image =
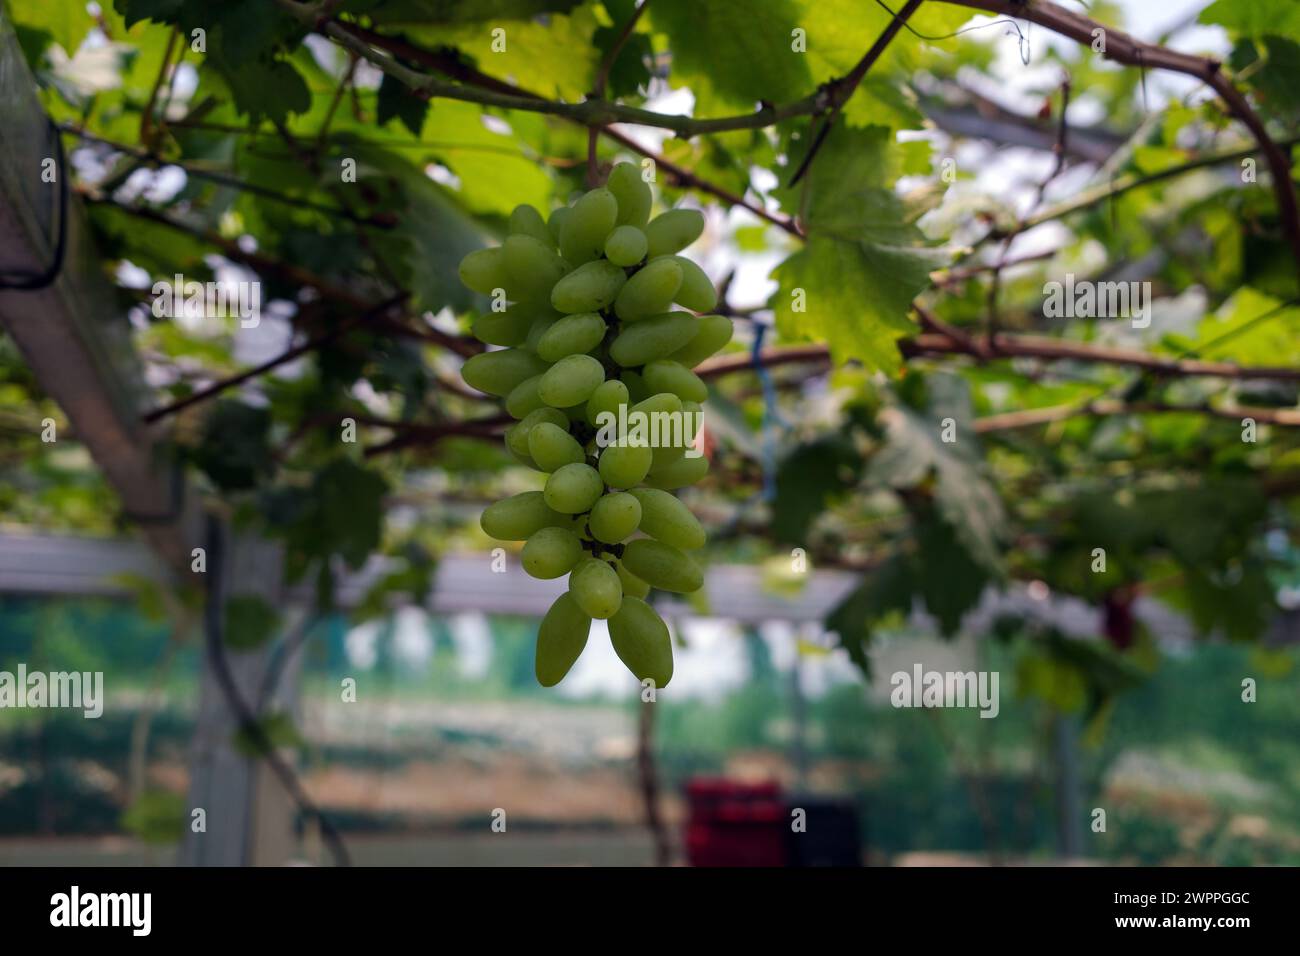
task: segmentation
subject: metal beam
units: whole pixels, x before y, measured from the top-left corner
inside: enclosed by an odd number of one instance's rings
[[[188,570],[191,541],[198,541],[198,508],[185,501],[182,483],[161,466],[155,444],[138,417],[145,407],[144,378],[133,348],[126,319],[114,306],[116,298],[93,248],[84,214],[70,183],[71,169],[62,164],[57,134],[37,100],[35,85],[4,8],[0,5],[0,271],[7,275],[39,275],[63,258],[57,277],[49,287],[27,291],[0,289],[0,325],[13,338],[43,390],[55,400],[121,500],[127,515],[141,517],[144,535],[170,568]],[[67,233],[60,244],[60,222]]]

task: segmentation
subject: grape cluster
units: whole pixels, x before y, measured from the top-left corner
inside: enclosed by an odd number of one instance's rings
[[[665,686],[673,674],[672,646],[667,626],[645,600],[651,587],[686,594],[702,587],[702,570],[687,552],[702,547],[706,537],[697,519],[671,492],[700,480],[708,470],[707,458],[690,453],[707,387],[691,369],[729,343],[733,329],[728,317],[704,314],[716,306],[715,288],[698,265],[677,253],[700,237],[705,222],[699,211],[673,208],[651,219],[652,193],[635,165],[623,162],[613,167],[605,187],[590,190],[546,219],[531,205],[514,209],[504,244],[470,253],[460,264],[460,278],[471,290],[494,297],[494,310],[476,319],[472,333],[486,344],[505,347],[473,356],[463,365],[462,376],[471,387],[502,398],[515,422],[505,433],[506,448],[517,460],[548,475],[543,491],[518,494],[490,505],[480,519],[485,532],[496,539],[523,541],[522,564],[530,575],[548,580],[569,574],[568,590],[553,603],[539,627],[535,672],[541,685],[553,686],[565,676],[586,645],[592,618],[607,619],[614,651],[637,678]]]

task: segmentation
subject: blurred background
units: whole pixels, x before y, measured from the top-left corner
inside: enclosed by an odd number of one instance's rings
[[[900,865],[1038,864],[1062,860],[1136,864],[1289,865],[1300,861],[1300,747],[1293,647],[1264,650],[1195,640],[1184,622],[1151,606],[1162,664],[1114,699],[1100,733],[1086,734],[1081,686],[1025,650],[1021,634],[997,632],[999,615],[1019,612],[1035,639],[1096,627],[1084,605],[1055,606],[1026,592],[988,600],[957,639],[941,640],[923,615],[876,638],[871,656],[874,678],[867,683],[816,620],[853,582],[835,574],[795,593],[754,573],[710,577],[709,589],[741,619],[697,615],[685,606],[669,617],[679,646],[672,692],[647,706],[597,621],[587,651],[557,692],[536,686],[532,643],[550,591],[516,571],[510,587],[539,606],[532,614],[495,612],[491,593],[465,589],[499,587],[479,556],[451,556],[439,574],[457,576],[456,598],[401,609],[354,627],[344,612],[299,624],[307,631],[293,707],[296,719],[278,742],[300,748],[302,783],[343,831],[355,863],[384,865],[636,865],[687,860],[688,784],[726,779],[735,805],[782,803],[776,826],[788,830],[789,807],[807,807],[814,825],[836,835],[823,852],[840,861],[855,846],[866,863]],[[86,721],[78,712],[0,710],[0,861],[7,865],[170,865],[186,824],[186,794],[199,697],[201,646],[172,619],[157,588],[119,571],[145,555],[126,546],[79,556],[79,538],[9,539],[5,558],[26,552],[26,572],[51,561],[44,586],[68,587],[74,565],[86,593],[30,593],[6,561],[0,624],[6,639],[0,669],[101,670],[110,675],[104,717]],[[894,709],[887,675],[919,662],[929,669],[999,671],[1003,696],[998,718],[984,721],[975,710]],[[329,859],[310,821],[297,820],[294,859],[323,864]],[[777,828],[740,818],[753,862],[772,862],[761,835]],[[1275,689],[1247,708],[1239,700],[1239,674],[1254,674]],[[1106,839],[1089,838],[1092,807],[1107,807]],[[339,707],[342,681],[356,681],[356,702]],[[490,832],[491,812],[506,809],[506,833]],[[94,562],[109,562],[98,585]]]
[[[866,358],[861,338],[780,312],[797,198],[780,188],[808,144],[807,122],[689,143],[640,126],[600,146],[599,162],[650,155],[719,179],[743,204],[665,174],[659,201],[703,207],[709,226],[692,253],[715,279],[736,322],[736,377],[712,386],[706,422],[713,475],[685,497],[711,532],[706,589],[690,601],[657,596],[677,646],[673,684],[646,704],[597,620],[585,654],[557,689],[538,687],[532,658],[539,620],[563,584],[531,580],[476,527],[483,504],[535,486],[500,450],[493,403],[459,385],[457,344],[476,308],[453,278],[461,254],[498,236],[515,202],[560,203],[582,186],[588,137],[538,114],[443,101],[414,116],[377,71],[314,35],[272,55],[302,82],[220,59],[281,29],[239,1],[207,54],[186,53],[187,5],[11,0],[3,6],[0,200],[30,204],[27,245],[0,231],[5,270],[55,246],[58,203],[24,177],[63,142],[74,195],[64,286],[0,299],[0,670],[104,672],[105,711],[0,708],[0,865],[309,864],[418,865],[794,865],[1300,865],[1300,553],[1295,518],[1294,385],[1197,387],[1085,362],[951,362],[914,352],[906,372]],[[1083,321],[1049,327],[1072,341],[1184,357],[1237,336],[1216,360],[1300,366],[1300,313],[1266,183],[1242,190],[1234,163],[1161,181],[1078,217],[1022,229],[1029,214],[1125,176],[1146,176],[1240,144],[1194,80],[1103,63],[1038,27],[932,4],[865,95],[890,105],[886,193],[917,202],[917,248],[951,255],[924,262],[895,322],[871,313],[892,354],[912,295],[939,291],[945,321],[977,333],[1002,294],[1004,330],[1043,332],[1042,285],[1069,272],[1153,283],[1156,321],[1149,332]],[[483,50],[487,16],[416,1],[342,3],[347,20],[454,56],[452,68],[577,101],[632,3],[500,3],[524,57],[499,66]],[[744,111],[760,98],[742,80],[765,71],[737,54],[730,83],[709,84],[685,4],[654,0],[610,86],[621,99],[663,112]],[[1233,58],[1293,142],[1300,106],[1282,81],[1300,26],[1269,45],[1227,14],[1198,23],[1205,1],[1090,4],[1089,15],[1185,51]],[[410,323],[323,346],[139,435],[112,415],[178,402],[301,341],[399,288],[414,292]],[[875,6],[724,2],[738,35],[787,34],[788,5],[823,39],[848,36],[809,77],[841,76],[890,17]],[[178,268],[201,278],[264,281],[263,322],[150,317],[148,288]],[[998,674],[999,713],[893,707],[890,676],[914,669]],[[221,572],[228,675],[255,713],[256,738],[242,729],[208,645],[214,599],[183,573],[196,540]],[[1088,417],[1004,433],[993,418],[1094,397],[1188,405],[1188,414]],[[352,235],[317,207],[339,199],[320,163],[361,154],[364,212],[396,230]],[[886,156],[831,137],[811,181],[821,190]],[[1239,441],[1240,423],[1198,414],[1226,397],[1278,411],[1258,447]],[[950,416],[981,427],[981,451],[930,454],[921,429]],[[831,342],[814,360],[763,364],[761,348]],[[1057,163],[1063,70],[1071,75],[1069,162]],[[842,314],[832,290],[854,273],[832,269],[810,293]],[[346,413],[369,441],[341,451],[332,429]],[[198,504],[224,521],[224,556],[203,529]],[[991,222],[1015,231],[976,255]],[[1085,574],[1099,543],[1112,561],[1106,573]],[[447,421],[485,424],[447,435]]]

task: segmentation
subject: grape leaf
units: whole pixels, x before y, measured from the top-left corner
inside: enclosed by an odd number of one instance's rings
[[[1261,36],[1265,34],[1288,35],[1294,38],[1300,38],[1300,3],[1295,0],[1217,0],[1201,12],[1198,19],[1201,24],[1218,24],[1235,33],[1250,36]]]
[[[27,30],[46,33],[70,55],[75,53],[93,24],[86,4],[80,0],[40,0],[40,2],[9,5],[14,22]]]
[[[927,406],[924,414],[900,403],[881,410],[880,416],[886,436],[884,445],[869,459],[867,478],[897,489],[912,489],[933,482],[933,496],[940,516],[955,529],[958,541],[980,565],[992,572],[999,568],[999,542],[1005,517],[1002,503],[996,491],[980,470],[978,444],[972,424],[969,394],[964,380],[949,373],[937,373],[927,377]],[[944,442],[944,419],[953,419],[955,441]]]
[[[906,205],[888,187],[893,169],[903,161],[903,153],[891,147],[889,130],[883,127],[855,129],[840,125],[830,133],[801,185],[777,193],[786,210],[805,209],[806,244],[773,271],[779,284],[774,303],[778,327],[784,336],[824,339],[838,362],[857,359],[872,368],[896,371],[901,361],[894,343],[916,329],[909,316],[913,298],[929,285],[929,273],[941,262],[938,252],[925,246],[925,237],[909,219]]]
[[[263,645],[275,637],[280,621],[279,611],[264,599],[255,595],[236,595],[227,599],[224,608],[223,638],[226,645],[237,651],[248,651]]]
[[[582,0],[350,0],[344,7],[349,12],[370,14],[385,25],[405,23],[450,24],[505,20],[523,20],[544,13],[567,13],[580,4]]]
[[[652,3],[648,14],[657,30],[667,34],[672,57],[669,79],[677,85],[688,85],[696,97],[696,116],[752,109],[758,101],[785,102],[811,94],[814,87],[806,55],[792,48],[793,32],[801,26],[799,5],[793,0],[772,0],[757,7],[748,0],[711,0],[706,4],[689,0],[666,0]]]
[[[552,14],[543,22],[524,20],[492,21],[490,31],[485,24],[452,25],[439,27],[415,27],[407,32],[413,40],[427,46],[454,46],[473,58],[484,73],[514,83],[540,95],[574,101],[581,100],[593,84],[599,53],[591,41],[598,24],[590,7],[578,7],[570,15]],[[498,39],[504,43],[504,48],[493,48]],[[505,31],[494,36],[492,30]]]
[[[912,566],[906,555],[896,551],[880,566],[865,576],[862,583],[828,614],[824,623],[827,630],[837,635],[840,645],[846,649],[852,661],[866,677],[870,677],[871,669],[867,651],[874,630],[882,620],[892,615],[906,615],[911,611],[915,584]]]
[[[377,122],[381,127],[396,117],[416,137],[420,136],[429,107],[429,102],[414,95],[408,87],[388,74],[384,74],[379,87],[377,103]]]
[[[940,45],[941,41],[920,39],[916,34],[932,37],[946,37],[971,18],[971,11],[956,5],[926,3],[908,19],[909,29],[900,30],[874,63],[864,79],[842,109],[844,117],[852,125],[885,125],[891,128],[919,128],[923,119],[906,84],[920,65],[919,49],[923,44]],[[800,25],[806,28],[809,69],[813,83],[823,83],[847,75],[887,28],[893,15],[879,3],[856,0],[800,0]],[[889,3],[890,9],[898,10],[902,3]],[[955,47],[955,39],[945,45]]]
[[[797,543],[805,539],[809,526],[827,505],[828,499],[853,487],[862,468],[862,459],[849,438],[844,433],[834,433],[797,447],[781,462],[776,475],[776,497],[772,504],[771,531],[778,542]]]

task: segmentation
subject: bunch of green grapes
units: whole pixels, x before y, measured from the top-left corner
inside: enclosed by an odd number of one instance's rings
[[[697,520],[672,492],[702,479],[709,461],[691,450],[707,386],[691,369],[729,342],[733,329],[728,317],[706,314],[716,306],[716,292],[701,267],[677,253],[700,237],[705,221],[697,210],[671,209],[650,220],[652,196],[636,165],[621,163],[612,168],[606,187],[590,190],[545,220],[531,205],[514,209],[503,245],[470,253],[460,264],[460,278],[471,290],[494,297],[494,311],[477,318],[472,331],[485,344],[504,347],[474,356],[463,365],[463,380],[477,390],[501,397],[516,423],[505,432],[506,447],[517,460],[548,475],[543,491],[522,493],[490,505],[481,516],[483,531],[496,539],[523,541],[522,564],[529,575],[548,580],[568,574],[568,590],[553,603],[539,629],[535,673],[544,687],[560,682],[586,646],[592,618],[607,619],[614,651],[637,678],[666,686],[674,668],[668,627],[645,600],[651,587],[686,594],[702,587],[702,570],[688,552],[703,547],[706,535]],[[678,424],[656,442],[636,427],[637,421]]]

